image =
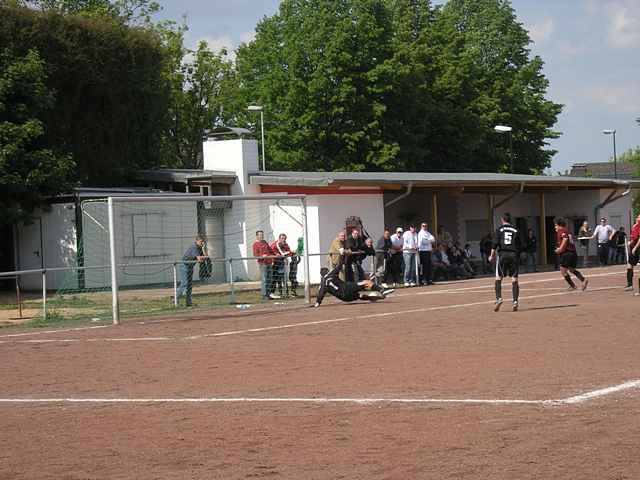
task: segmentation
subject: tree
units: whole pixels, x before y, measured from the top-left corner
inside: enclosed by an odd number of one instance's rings
[[[166,56],[160,37],[153,29],[128,26],[108,18],[63,14],[54,11],[40,12],[32,9],[0,6],[0,45],[7,45],[18,55],[25,55],[29,49],[36,49],[44,61],[47,89],[56,92],[55,106],[41,114],[47,144],[72,155],[77,164],[76,179],[85,186],[111,186],[127,183],[138,169],[156,166],[160,160],[161,134],[166,123],[169,91],[163,72]]]
[[[226,50],[216,53],[211,50],[206,42],[200,42],[195,51],[185,48],[184,39],[185,25],[179,26],[172,23],[162,26],[165,49],[169,53],[165,71],[166,78],[170,86],[169,121],[163,134],[161,155],[163,164],[181,168],[202,168],[202,141],[206,131],[219,124],[224,124],[229,112],[234,110],[225,108],[233,100],[235,88],[233,69],[233,64],[228,58]]]
[[[17,3],[29,7],[38,9],[44,12],[54,12],[65,15],[80,15],[89,17],[106,18],[111,18],[130,25],[149,24],[151,20],[151,16],[161,10],[160,4],[154,0],[17,0]]]
[[[265,106],[265,126],[268,132],[267,153],[270,169],[319,170],[393,170],[398,143],[385,139],[381,123],[386,112],[384,76],[373,71],[377,65],[391,56],[390,43],[392,28],[390,16],[383,0],[283,0],[277,14],[260,22],[256,30],[256,40],[239,48],[237,55],[239,83],[244,104],[257,103]]]
[[[5,49],[0,52],[0,226],[27,220],[34,209],[43,204],[46,198],[71,189],[75,165],[70,155],[61,152],[47,144],[45,137],[44,113],[54,106],[54,97],[46,85],[46,70],[44,62],[36,50],[29,50],[25,56],[17,56],[9,49]]]
[[[448,81],[438,85],[453,102],[453,117],[464,125],[464,132],[451,132],[454,138],[441,138],[439,143],[444,157],[453,155],[462,170],[508,171],[509,161],[504,148],[500,146],[502,139],[493,133],[493,126],[504,123],[513,127],[513,147],[516,173],[539,173],[549,166],[555,151],[545,149],[548,138],[556,138],[560,135],[552,129],[563,106],[545,99],[548,82],[542,71],[543,62],[537,55],[530,59],[530,40],[527,32],[518,21],[509,0],[450,0],[439,12],[436,23],[437,44],[444,43],[439,49],[440,78]]]

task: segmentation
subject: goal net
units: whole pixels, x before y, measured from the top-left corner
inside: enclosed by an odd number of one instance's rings
[[[81,232],[77,232],[80,241],[74,268],[62,278],[56,301],[80,304],[87,308],[94,307],[97,318],[107,315],[127,316],[166,312],[185,307],[210,308],[234,303],[242,307],[268,301],[288,301],[293,298],[308,296],[308,278],[305,266],[305,213],[304,196],[293,196],[209,197],[180,194],[160,194],[147,196],[112,197],[108,200],[83,202]]]

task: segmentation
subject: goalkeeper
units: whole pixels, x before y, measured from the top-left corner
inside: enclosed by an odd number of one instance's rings
[[[358,300],[376,301],[384,298],[395,290],[391,289],[386,290],[376,286],[372,280],[365,280],[358,282],[347,282],[340,280],[339,275],[341,264],[330,271],[326,268],[321,268],[321,282],[314,307],[319,307],[327,293],[345,302],[352,302]]]

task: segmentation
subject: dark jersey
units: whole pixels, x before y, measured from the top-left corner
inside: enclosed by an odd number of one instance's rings
[[[565,245],[561,251],[557,253],[560,254],[567,252],[576,252],[576,249],[573,236],[569,233],[568,229],[564,227],[559,227],[556,233],[556,242],[557,248],[560,248],[564,239],[566,239]]]
[[[496,230],[495,239],[492,247],[500,253],[518,254],[521,249],[519,234],[516,228],[509,224],[503,224]]]
[[[358,292],[365,288],[354,282],[344,282],[339,278],[340,266],[333,269],[322,278],[318,292],[316,302],[321,304],[325,295],[329,294],[343,301],[348,302],[359,300]]]

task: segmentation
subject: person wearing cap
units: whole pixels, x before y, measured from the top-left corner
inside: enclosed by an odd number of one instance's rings
[[[421,274],[420,283],[423,285],[429,285],[433,284],[432,277],[432,253],[435,242],[435,238],[428,230],[428,226],[426,222],[421,223],[421,229],[418,233],[418,243],[419,257],[421,268]]]
[[[601,266],[606,266],[608,262],[609,252],[609,246],[616,229],[609,225],[606,218],[602,217],[600,220],[600,224],[595,228],[591,239],[596,238],[598,246],[598,256]]]
[[[403,230],[400,226],[396,228],[396,233],[390,236],[391,244],[390,254],[391,270],[391,275],[393,282],[393,286],[397,286],[401,281],[401,276],[403,268],[403,245],[404,247]]]

